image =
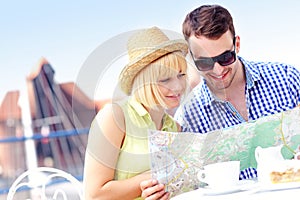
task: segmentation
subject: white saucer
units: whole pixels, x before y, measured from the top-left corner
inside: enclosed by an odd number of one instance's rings
[[[279,183],[275,184],[269,183],[271,184],[265,184],[259,183],[260,185],[260,191],[265,191],[282,190],[291,189],[300,188],[300,182],[291,182],[287,183]]]
[[[221,188],[210,188],[209,186],[205,187],[204,186],[203,193],[205,195],[218,195],[230,193],[238,192],[252,189],[258,186],[255,183],[257,182],[253,180],[240,180],[238,184],[234,186],[227,187]]]

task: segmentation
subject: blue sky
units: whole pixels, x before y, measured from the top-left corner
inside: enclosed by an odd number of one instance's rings
[[[114,0],[106,1],[56,1],[29,1],[1,1],[0,8],[1,15],[0,20],[0,46],[1,50],[0,57],[0,102],[4,97],[5,93],[12,90],[24,90],[25,80],[41,57],[45,57],[50,62],[56,73],[55,78],[57,82],[76,82],[78,76],[82,76],[81,70],[86,61],[95,49],[107,41],[122,33],[137,29],[155,26],[181,33],[181,25],[184,18],[187,13],[202,4],[210,3],[222,5],[229,9],[233,16],[237,34],[241,36],[241,50],[239,55],[251,60],[265,60],[286,62],[295,65],[300,69],[300,60],[298,60],[300,51],[300,16],[298,12],[300,8],[300,1],[294,0],[266,0],[260,1],[256,0],[248,1],[227,0],[219,1],[184,0],[179,1],[169,0],[149,0],[145,1],[139,0],[118,1]],[[94,89],[89,88],[88,77],[87,82],[80,86],[92,99],[95,93]],[[105,85],[112,86],[115,82],[111,76]],[[118,68],[111,73],[118,74]],[[118,65],[122,67],[123,63]]]

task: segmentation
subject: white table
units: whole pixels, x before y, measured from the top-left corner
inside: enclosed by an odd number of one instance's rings
[[[252,186],[254,187],[249,187],[248,189],[240,191],[236,191],[223,194],[212,194],[208,192],[207,193],[207,189],[202,188],[189,192],[178,195],[172,198],[171,200],[200,200],[198,199],[205,200],[240,200],[238,199],[247,200],[267,200],[278,199],[285,200],[293,198],[294,199],[300,199],[300,182],[298,183],[293,183],[291,188],[286,186],[291,186],[291,184],[289,185],[284,185],[284,187],[276,186],[276,189],[272,188],[268,190],[264,187],[261,187],[257,182]]]

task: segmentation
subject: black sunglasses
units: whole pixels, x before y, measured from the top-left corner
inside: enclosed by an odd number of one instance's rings
[[[234,49],[235,50],[231,51],[228,50],[221,54],[217,56],[213,57],[200,57],[199,59],[195,59],[191,51],[190,52],[196,66],[199,71],[207,71],[213,69],[215,62],[219,63],[222,66],[227,66],[235,62],[236,61],[235,44],[235,36],[233,40]]]

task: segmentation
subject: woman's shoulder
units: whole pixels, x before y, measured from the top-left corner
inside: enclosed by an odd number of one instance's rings
[[[104,123],[111,122],[113,122],[111,123],[119,121],[117,122],[123,121],[124,117],[124,114],[122,109],[121,106],[115,103],[108,103],[97,113],[93,121],[93,123],[95,122],[103,124]]]

